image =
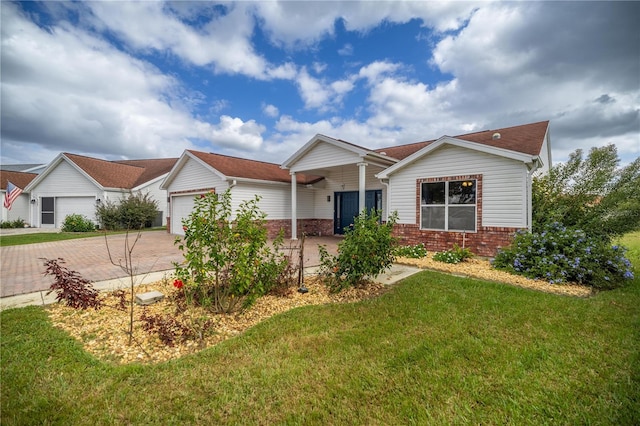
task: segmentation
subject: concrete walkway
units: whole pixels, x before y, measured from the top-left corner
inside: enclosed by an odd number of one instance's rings
[[[125,258],[126,234],[108,236],[106,242],[104,237],[83,238],[56,242],[0,247],[0,309],[33,305],[49,304],[55,302],[55,293],[45,296],[52,282],[52,277],[43,275],[44,270],[43,259],[64,258],[66,268],[79,272],[81,276],[93,282],[96,289],[107,291],[130,286],[129,274],[122,268],[109,262],[109,251],[115,264],[123,263]],[[183,262],[183,255],[174,243],[176,237],[163,231],[142,232],[140,239],[135,241],[136,234],[129,235],[129,245],[135,244],[132,252],[134,271],[134,281],[136,285],[154,282],[170,276],[174,269],[174,262]],[[336,254],[339,237],[307,237],[304,249],[305,274],[312,274],[320,263],[318,245],[324,245],[331,254]],[[378,282],[390,284],[419,271],[419,269],[395,264],[390,271],[377,277]],[[299,241],[286,241],[284,247],[299,246]],[[295,257],[298,252],[285,250],[285,254]],[[2,232],[0,237],[7,234]]]

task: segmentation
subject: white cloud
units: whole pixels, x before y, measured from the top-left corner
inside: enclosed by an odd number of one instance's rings
[[[255,150],[259,149],[263,141],[261,134],[265,131],[265,127],[251,120],[245,122],[237,117],[235,118],[224,115],[220,117],[220,123],[216,126],[212,126],[208,124],[203,125],[199,132],[202,137],[218,145],[236,148]]]
[[[316,74],[320,74],[324,72],[326,70],[327,66],[327,64],[322,62],[314,61],[311,66],[313,70]]]
[[[202,27],[193,27],[183,22],[184,10],[177,11],[159,2],[88,2],[94,17],[93,23],[97,29],[108,30],[116,34],[133,49],[140,51],[154,50],[160,52],[170,52],[191,64],[202,66],[212,65],[215,72],[233,74],[237,73],[260,79],[265,79],[289,75],[289,65],[280,66],[272,65],[262,56],[255,52],[251,42],[255,22],[252,7],[247,3],[230,3],[222,14],[209,3],[193,3],[188,13],[199,13],[198,19],[209,19]]]
[[[264,130],[251,119],[245,123],[225,116],[216,127],[196,119],[187,111],[184,102],[171,102],[184,94],[184,90],[176,80],[163,74],[157,69],[113,48],[106,43],[82,31],[66,26],[55,26],[45,31],[26,19],[10,3],[2,6],[2,59],[3,71],[2,94],[2,162],[25,162],[25,145],[33,145],[28,151],[38,152],[43,158],[49,151],[50,159],[42,158],[38,161],[49,161],[57,152],[66,151],[115,158],[144,158],[180,155],[184,149],[194,147],[192,140],[206,140],[210,143],[231,144],[249,149],[259,147],[262,141],[259,133]]]
[[[459,30],[478,6],[487,2],[426,2],[404,1],[348,2],[310,2],[270,1],[257,3],[256,8],[260,23],[274,44],[291,47],[311,46],[324,37],[335,35],[335,20],[343,20],[346,30],[364,33],[384,22],[393,23],[406,23],[413,19],[421,19],[425,24],[439,31]]]
[[[349,43],[348,43],[338,50],[338,54],[342,56],[348,56],[352,55],[354,50],[353,45],[352,45]]]
[[[273,118],[278,117],[279,113],[279,109],[275,106],[271,104],[264,104],[263,103],[262,108],[263,113],[269,117]]]

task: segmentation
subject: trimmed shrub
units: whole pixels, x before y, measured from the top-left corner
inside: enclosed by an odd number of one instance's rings
[[[456,244],[454,244],[453,248],[449,250],[434,253],[433,259],[440,262],[452,264],[456,264],[464,261],[469,258],[473,257],[473,253],[467,248],[461,248]]]
[[[338,245],[338,256],[331,256],[324,246],[320,246],[320,273],[326,285],[334,292],[361,284],[366,277],[375,277],[385,270],[391,267],[395,259],[395,249],[398,240],[392,235],[393,227],[397,218],[397,214],[392,215],[386,223],[381,223],[380,212],[364,210],[354,221],[354,226],[345,232],[345,237]]]
[[[599,289],[613,289],[624,285],[626,280],[634,278],[630,262],[625,256],[626,248],[610,245],[606,239],[587,236],[584,231],[568,228],[556,222],[545,226],[541,233],[533,233],[518,231],[511,246],[499,251],[492,263],[495,268],[532,278],[544,280],[554,284],[573,282]]]
[[[23,228],[26,226],[26,222],[23,219],[19,218],[18,219],[11,221],[4,221],[0,222],[0,228],[5,229],[19,228]]]
[[[118,230],[122,229],[129,230],[138,230],[143,228],[152,222],[156,216],[158,208],[158,202],[152,199],[149,194],[139,194],[131,195],[117,203],[110,200],[105,201],[96,208],[96,216],[103,229],[110,230]]]
[[[89,219],[82,215],[78,214],[72,214],[66,216],[61,229],[64,232],[91,232],[96,230],[96,225]]]
[[[397,257],[414,258],[416,259],[426,257],[428,253],[423,243],[411,246],[410,245],[404,246],[397,246],[395,249],[395,254]]]

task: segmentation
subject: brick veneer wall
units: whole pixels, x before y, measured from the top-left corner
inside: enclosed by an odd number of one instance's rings
[[[396,224],[394,228],[394,235],[400,239],[402,245],[407,245],[424,244],[428,251],[438,251],[447,250],[453,247],[453,244],[457,244],[461,247],[469,248],[474,254],[487,257],[493,257],[500,247],[504,247],[509,245],[515,233],[520,228],[494,227],[480,227],[476,233],[468,233],[445,231],[421,230],[418,225],[412,224]]]
[[[327,219],[298,219],[298,235],[304,232],[308,235],[333,235],[333,220]],[[280,220],[267,220],[266,224],[268,231],[268,235],[272,238],[278,235],[281,229],[284,230],[284,235],[287,239],[291,237],[291,219],[282,219]]]
[[[475,174],[417,179],[415,196],[416,216],[416,224],[397,224],[394,228],[394,235],[398,237],[402,244],[414,245],[420,243],[424,244],[428,251],[437,251],[448,250],[455,244],[469,249],[476,255],[489,257],[494,256],[499,248],[509,245],[515,232],[521,228],[505,227],[486,227],[482,225],[483,175]],[[428,182],[476,180],[476,206],[477,210],[476,223],[476,232],[425,230],[420,229],[421,207],[421,184]]]

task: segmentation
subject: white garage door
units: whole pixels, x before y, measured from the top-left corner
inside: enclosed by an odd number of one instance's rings
[[[194,206],[194,194],[178,196],[171,196],[171,234],[184,235],[184,232],[182,226],[182,219],[188,217]]]
[[[95,210],[95,197],[92,196],[88,197],[57,197],[55,200],[55,218],[57,228],[61,228],[67,215],[78,214],[82,215],[96,223]]]

